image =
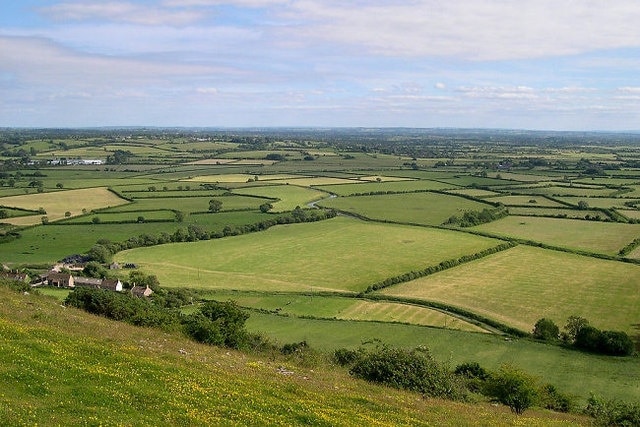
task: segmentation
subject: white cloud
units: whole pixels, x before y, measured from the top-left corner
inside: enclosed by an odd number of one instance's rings
[[[282,15],[283,19],[305,23],[288,29],[287,41],[314,42],[330,41],[379,54],[393,56],[453,56],[477,60],[525,58],[572,54],[601,49],[640,46],[640,8],[635,0],[560,2],[553,0],[531,0],[520,2],[509,0],[460,0],[444,2],[436,0],[421,0],[397,2],[345,2],[334,0],[301,0],[293,2]]]
[[[441,82],[437,82],[434,86],[435,88],[440,90],[444,90],[446,89],[446,85],[445,84]]]
[[[505,100],[519,100],[523,99],[528,100],[535,99],[539,97],[538,93],[533,88],[525,86],[504,87],[498,86],[479,86],[475,87],[458,87],[457,92],[463,93],[466,97],[473,98],[498,99]]]
[[[54,20],[63,22],[76,21],[96,20],[104,22],[105,20],[142,25],[165,25],[182,26],[194,23],[203,19],[206,15],[201,11],[168,9],[159,7],[145,6],[129,2],[80,2],[78,3],[62,3],[39,9],[40,13]]]

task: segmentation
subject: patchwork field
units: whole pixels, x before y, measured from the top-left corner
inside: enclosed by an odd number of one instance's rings
[[[274,212],[281,212],[295,209],[298,206],[303,207],[312,202],[319,200],[328,196],[327,193],[309,188],[290,185],[278,185],[276,186],[248,187],[246,188],[234,189],[234,194],[248,195],[278,199],[275,201],[264,200],[263,203],[268,202],[272,204]]]
[[[621,262],[596,259],[562,252],[552,251],[521,245],[514,248],[429,276],[382,290],[381,294],[437,301],[464,308],[526,331],[531,331],[536,321],[543,317],[551,318],[559,325],[564,325],[569,315],[578,315],[590,319],[595,326],[605,329],[623,330],[631,334],[638,334],[637,327],[640,322],[640,266]]]
[[[355,194],[362,194],[376,192],[406,192],[432,190],[440,190],[453,187],[452,185],[436,181],[424,180],[414,180],[410,181],[396,181],[340,184],[336,185],[318,186],[319,189],[336,194],[340,196],[349,196]]]
[[[19,196],[12,196],[0,198],[0,205],[33,210],[44,209],[49,221],[53,221],[64,218],[67,211],[72,215],[81,215],[83,209],[89,211],[96,209],[127,204],[127,201],[119,197],[105,188],[97,188],[62,191],[47,193],[30,194]],[[17,225],[32,225],[41,223],[42,214],[32,216],[13,218],[5,221]]]
[[[501,236],[513,237],[541,242],[551,245],[573,249],[613,255],[640,235],[640,224],[630,224],[601,222],[566,219],[527,217],[509,216],[493,222],[472,227],[476,230]]]
[[[491,208],[491,205],[486,204],[455,196],[435,193],[411,193],[409,194],[397,194],[373,196],[362,196],[337,198],[320,202],[319,205],[365,216],[367,218],[428,225],[440,225],[453,215],[459,215],[467,211],[480,211],[486,208]]]
[[[134,262],[147,272],[156,274],[162,283],[169,287],[191,287],[215,289],[310,291],[333,290],[358,293],[377,281],[413,270],[437,264],[443,261],[497,246],[502,242],[492,239],[441,230],[386,224],[370,223],[339,217],[331,220],[315,223],[278,226],[261,233],[207,241],[135,249],[118,253],[115,258],[120,262]]]
[[[399,323],[437,327],[474,332],[487,332],[486,330],[459,318],[436,310],[413,305],[388,302],[381,302],[333,296],[323,296],[308,294],[263,294],[243,292],[226,293],[222,292],[215,292],[210,294],[211,298],[219,301],[232,300],[241,306],[270,311],[277,314],[286,316],[290,315],[343,320],[354,320]]]

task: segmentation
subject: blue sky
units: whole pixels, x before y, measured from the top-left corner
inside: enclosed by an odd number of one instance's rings
[[[580,0],[559,2],[554,0],[353,0],[124,0],[110,1],[66,0],[0,0],[0,126],[38,127],[115,126],[196,126],[229,127],[277,126],[452,127],[507,128],[562,130],[640,130],[640,4],[635,0]]]

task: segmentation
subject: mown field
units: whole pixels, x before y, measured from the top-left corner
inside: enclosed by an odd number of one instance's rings
[[[461,318],[436,310],[415,305],[332,296],[325,296],[309,294],[273,294],[250,292],[212,292],[207,294],[207,298],[224,301],[231,300],[242,306],[260,310],[266,310],[278,315],[311,317],[331,319],[372,321],[432,326],[474,332],[488,332],[480,327]]]
[[[555,246],[598,253],[613,255],[636,238],[640,237],[640,224],[634,224],[599,222],[570,219],[543,218],[510,216],[493,222],[473,227],[474,230],[506,237],[512,237],[539,242]]]
[[[453,215],[460,215],[467,211],[477,211],[493,207],[490,205],[456,196],[436,193],[410,193],[406,194],[398,194],[367,196],[360,196],[337,198],[320,202],[320,206],[336,209],[356,214],[372,219],[427,225],[440,225]]]
[[[319,200],[328,196],[328,194],[320,191],[305,187],[300,187],[292,185],[279,185],[275,186],[265,186],[247,187],[234,190],[234,193],[239,194],[268,198],[274,200],[264,200],[264,202],[272,203],[274,212],[290,211],[294,209],[298,206],[305,207],[310,203]]]
[[[591,319],[592,323],[603,329],[623,330],[633,335],[638,334],[637,324],[640,317],[640,265],[605,260],[520,245],[514,248],[441,272],[382,290],[381,294],[437,301],[467,309],[513,326],[525,331],[531,331],[536,321],[544,317],[552,318],[558,325],[564,325],[569,316],[575,315]]]
[[[340,217],[318,223],[278,226],[261,233],[209,241],[167,245],[129,250],[117,254],[115,259],[120,262],[134,262],[147,272],[156,274],[162,283],[172,287],[183,286],[214,289],[312,291],[333,290],[359,293],[375,282],[416,269],[425,268],[443,261],[498,246],[502,241],[449,231],[388,224],[367,223],[353,219]]]

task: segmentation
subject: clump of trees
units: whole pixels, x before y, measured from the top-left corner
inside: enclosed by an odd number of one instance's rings
[[[533,333],[534,338],[549,342],[556,342],[560,341],[567,345],[586,351],[602,354],[616,356],[628,356],[633,354],[635,350],[635,346],[633,341],[624,331],[617,331],[601,330],[590,325],[587,319],[577,316],[570,316],[561,334],[558,326],[551,319],[543,318],[538,320],[534,326]]]
[[[492,209],[486,208],[481,211],[467,211],[461,216],[452,215],[443,225],[447,226],[470,227],[494,221],[504,217],[508,215],[508,211],[504,206]]]

